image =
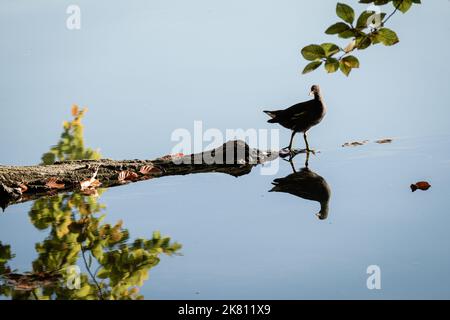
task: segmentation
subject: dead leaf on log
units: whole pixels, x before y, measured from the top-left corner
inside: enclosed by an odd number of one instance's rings
[[[393,139],[388,138],[384,139],[376,140],[375,143],[380,144],[385,144],[392,143],[393,141]]]
[[[174,159],[180,158],[184,157],[184,154],[182,153],[179,153],[171,155],[166,155],[157,159],[167,161],[172,161]]]
[[[162,172],[160,169],[155,167],[151,165],[145,165],[147,166],[143,166],[140,170],[140,173],[144,175],[154,174],[158,174]]]
[[[99,187],[101,184],[101,182],[100,181],[96,179],[96,177],[98,173],[99,167],[98,167],[91,178],[80,182],[80,187],[82,192],[83,191],[90,189]]]
[[[412,183],[410,187],[413,193],[414,192],[417,190],[421,190],[425,191],[431,188],[431,186],[428,182],[424,181],[423,181],[413,184]]]
[[[171,161],[172,159],[171,155],[167,155],[163,156],[157,159],[160,160],[167,161]]]
[[[14,190],[19,194],[20,194],[21,196],[22,192],[20,188],[13,188],[13,190]]]
[[[81,191],[82,194],[88,196],[99,197],[99,194],[97,189],[93,187],[91,188],[89,188],[82,190]],[[97,179],[96,181],[98,181]]]
[[[357,141],[351,142],[347,142],[342,145],[342,147],[353,147],[360,146],[364,145],[368,143],[368,140],[363,140],[365,141]]]
[[[54,177],[48,179],[45,186],[51,189],[64,189],[65,187],[65,185],[61,183],[58,183],[58,178]]]
[[[100,181],[96,179],[92,180],[93,179],[89,179],[84,181],[83,181],[80,183],[81,191],[85,191],[90,189],[94,189],[102,185]]]
[[[22,193],[24,193],[28,190],[28,186],[27,188],[26,184],[23,183],[19,185],[19,187]]]
[[[85,181],[80,182],[80,186],[81,190],[85,190],[90,187],[91,183],[91,180],[89,179],[87,180],[83,180]]]
[[[28,273],[24,274],[10,273],[6,273],[1,276],[4,280],[7,286],[13,287],[15,290],[22,291],[29,291],[34,290],[41,287],[51,286],[56,284],[62,277],[60,274],[54,273],[38,272],[36,273]]]
[[[138,177],[138,176],[135,172],[129,171],[121,171],[118,176],[118,181],[122,182],[125,181],[132,181],[137,179]]]

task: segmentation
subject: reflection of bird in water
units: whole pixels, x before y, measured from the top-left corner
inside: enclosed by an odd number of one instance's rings
[[[282,178],[275,179],[272,183],[275,186],[268,192],[282,192],[291,194],[305,199],[319,202],[321,206],[320,212],[316,214],[320,220],[324,220],[328,218],[329,205],[329,201],[331,194],[331,190],[328,184],[324,178],[309,169],[307,165],[298,172],[295,169],[292,162],[290,161],[294,173]]]
[[[310,94],[314,96],[314,99],[294,105],[287,109],[274,111],[263,111],[273,119],[268,120],[269,123],[279,123],[284,127],[292,130],[292,133],[289,146],[287,148],[291,151],[294,137],[297,132],[303,132],[307,152],[311,152],[307,139],[307,130],[321,122],[326,113],[326,108],[321,95],[319,85],[312,86]]]

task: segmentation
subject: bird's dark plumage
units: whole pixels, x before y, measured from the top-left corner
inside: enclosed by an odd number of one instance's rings
[[[284,127],[293,131],[293,134],[291,138],[291,144],[289,145],[289,149],[291,148],[293,136],[298,132],[306,133],[310,128],[320,123],[325,116],[327,110],[322,98],[319,86],[315,85],[311,87],[311,92],[314,96],[314,99],[304,102],[296,104],[284,110],[268,111],[263,111],[272,118],[267,122],[272,123],[278,123]],[[309,149],[305,135],[305,142],[307,145],[307,149]]]
[[[305,199],[319,202],[321,206],[321,210],[317,215],[319,219],[324,220],[328,217],[329,201],[331,194],[331,190],[328,184],[324,178],[310,170],[307,167],[298,172],[295,172],[283,178],[276,179],[271,183],[275,186],[269,192],[279,192],[288,193]]]

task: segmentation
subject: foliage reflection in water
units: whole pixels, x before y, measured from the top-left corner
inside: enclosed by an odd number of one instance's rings
[[[32,271],[21,274],[10,265],[14,255],[10,245],[0,243],[0,295],[16,299],[143,299],[138,290],[148,278],[149,270],[159,263],[161,254],[172,255],[180,253],[181,245],[173,241],[168,237],[162,237],[158,231],[154,232],[151,239],[130,239],[128,230],[123,227],[123,222],[119,221],[113,225],[101,221],[107,216],[104,212],[107,207],[98,200],[107,189],[95,189],[95,192],[55,193],[34,201],[29,213],[30,221],[36,229],[49,232],[45,241],[36,243],[37,258],[32,262]],[[321,207],[317,215],[322,221],[328,217],[331,190],[325,179],[308,168],[309,152],[304,167],[297,172],[291,157],[289,160],[293,173],[273,181],[273,188],[269,191],[288,193],[305,199],[319,202]],[[62,125],[64,130],[58,143],[42,156],[43,164],[50,165],[57,161],[89,159],[100,159],[101,155],[98,151],[85,147],[82,120],[86,110],[73,105],[72,112],[73,120]],[[246,169],[243,174],[250,173],[252,166]]]
[[[29,213],[31,222],[38,230],[48,230],[48,237],[34,246],[38,255],[32,263],[32,271],[20,274],[8,264],[14,257],[13,249],[8,245],[0,242],[0,272],[1,276],[0,295],[17,299],[143,299],[138,290],[148,278],[149,270],[158,264],[160,254],[172,255],[178,253],[182,245],[171,241],[169,237],[162,237],[158,231],[154,232],[151,239],[136,239],[130,242],[129,231],[123,227],[123,222],[119,221],[114,225],[101,222],[106,215],[100,213],[105,210],[105,205],[99,203],[99,197],[105,190],[101,188],[94,196],[78,193],[56,195],[36,200]],[[101,155],[97,152],[84,146],[82,119],[86,111],[74,106],[72,110],[73,120],[64,124],[64,131],[58,144],[42,157],[44,164],[51,164],[58,160],[99,159]],[[85,270],[79,274],[73,270]]]

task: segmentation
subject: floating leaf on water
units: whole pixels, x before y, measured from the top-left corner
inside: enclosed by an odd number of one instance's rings
[[[411,184],[410,189],[411,187],[412,192],[415,192],[417,190],[421,190],[425,191],[432,187],[431,186],[428,182],[424,181],[421,181],[414,184]]]
[[[121,171],[118,176],[118,181],[130,181],[134,180],[138,178],[138,176],[135,172],[129,171]]]
[[[65,187],[65,185],[61,183],[58,183],[58,178],[54,177],[48,179],[45,186],[51,189],[64,189]]]
[[[351,142],[347,142],[342,145],[342,147],[353,147],[360,146],[364,145],[368,143],[368,140],[363,140],[365,141],[357,141]]]
[[[384,139],[376,140],[375,143],[380,144],[385,144],[392,143],[393,141],[393,139],[388,138]]]

